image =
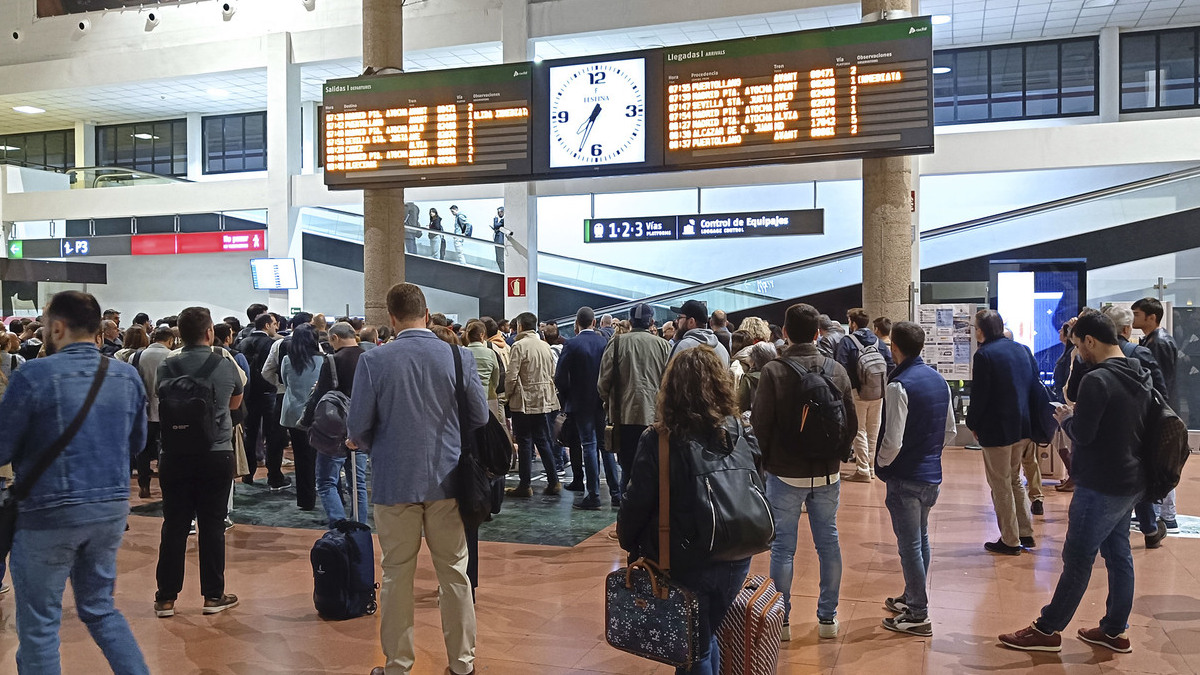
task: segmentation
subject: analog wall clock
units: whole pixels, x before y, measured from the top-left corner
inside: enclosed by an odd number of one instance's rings
[[[549,75],[550,99],[550,168],[594,166],[644,162],[646,153],[645,61],[642,57],[622,60],[595,62],[551,67]]]

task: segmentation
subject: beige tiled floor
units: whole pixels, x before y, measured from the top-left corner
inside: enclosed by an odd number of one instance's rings
[[[994,636],[1026,625],[1049,598],[1057,578],[1069,496],[1047,489],[1046,516],[1034,520],[1039,549],[1016,558],[989,556],[981,543],[997,537],[979,454],[955,448],[945,455],[946,482],[931,518],[934,558],[931,571],[931,602],[934,637],[923,639],[889,633],[880,628],[882,598],[903,590],[881,483],[844,485],[839,520],[844,566],[839,613],[842,629],[837,640],[819,641],[814,625],[818,565],[803,519],[794,581],[793,640],[781,651],[780,674],[828,673],[1195,673],[1200,672],[1200,539],[1168,538],[1160,550],[1144,551],[1139,534],[1132,535],[1137,578],[1137,597],[1129,631],[1135,652],[1119,656],[1068,637],[1061,655],[1032,655],[998,648]],[[375,616],[344,622],[322,622],[312,609],[309,551],[315,532],[239,526],[228,537],[228,588],[243,599],[240,607],[215,617],[201,616],[194,554],[177,617],[159,621],[151,612],[159,520],[134,516],[120,558],[117,603],[130,620],[154,673],[217,675],[340,673],[364,675],[382,660]],[[623,561],[617,546],[602,533],[572,549],[508,544],[482,543],[478,672],[495,674],[620,673],[668,673],[672,670],[614,651],[603,642],[602,578]],[[436,582],[424,553],[417,579],[418,674],[442,673],[446,664],[435,597]],[[102,657],[73,613],[68,593],[63,632],[64,673],[106,673]],[[1094,624],[1104,611],[1105,571],[1099,559],[1091,586],[1068,632]],[[0,596],[0,673],[14,673],[15,626],[12,595]],[[1200,514],[1200,462],[1192,461],[1180,492],[1180,513]],[[753,572],[766,573],[766,554],[755,559]]]

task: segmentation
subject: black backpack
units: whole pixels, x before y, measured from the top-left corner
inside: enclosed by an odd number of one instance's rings
[[[1146,475],[1146,491],[1144,499],[1148,501],[1157,501],[1165,498],[1179,484],[1183,468],[1190,454],[1187,426],[1171,408],[1157,389],[1152,389],[1151,398],[1143,442],[1141,456]]]
[[[795,359],[790,357],[778,358],[799,375],[799,381],[794,388],[795,414],[792,421],[793,427],[788,435],[791,445],[800,449],[801,454],[811,459],[849,461],[853,454],[852,442],[857,430],[849,427],[843,396],[831,377],[834,361],[826,357],[818,371],[810,371]]]
[[[684,551],[701,559],[715,561],[740,560],[768,550],[775,536],[775,525],[762,480],[755,461],[755,450],[740,423],[731,419],[720,433],[725,442],[724,453],[685,442],[687,450],[677,454],[685,465],[690,478],[682,487],[691,513],[681,544]]]
[[[334,620],[344,620],[375,613],[377,607],[373,542],[370,528],[362,523],[344,519],[336,522],[312,547],[310,557],[314,578],[313,603],[322,618]]]
[[[217,437],[217,412],[213,389],[208,379],[223,360],[222,356],[212,352],[196,373],[183,373],[179,356],[164,361],[164,376],[160,378],[157,386],[162,447],[164,451],[189,453],[209,451]]]
[[[320,397],[315,406],[312,422],[308,430],[308,437],[310,445],[321,454],[338,457],[345,455],[343,446],[347,437],[347,421],[351,398],[339,390],[339,384],[336,361],[332,355],[326,355],[325,359],[330,370],[332,388]]]

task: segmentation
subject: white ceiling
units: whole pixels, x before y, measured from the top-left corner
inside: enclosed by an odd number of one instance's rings
[[[180,117],[188,113],[217,114],[265,109],[266,75],[265,68],[200,76],[0,96],[0,134],[68,128],[79,119],[104,124]],[[1200,24],[1200,0],[921,0],[921,13],[949,15],[952,21],[934,28],[934,45],[938,48],[1098,33],[1102,27],[1155,28]],[[677,23],[624,30],[543,38],[533,41],[534,57],[548,59],[615,52],[811,29],[854,23],[860,19],[859,4],[842,4],[833,6],[718,20]],[[499,42],[414,51],[405,56],[406,71],[441,69],[500,63],[503,53]],[[358,58],[302,66],[302,100],[320,100],[324,80],[356,76],[362,69]],[[30,105],[45,109],[46,113],[33,116],[12,111],[13,106]],[[214,96],[210,90],[222,90],[227,94]]]

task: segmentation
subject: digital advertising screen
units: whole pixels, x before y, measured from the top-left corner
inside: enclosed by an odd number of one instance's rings
[[[1079,313],[1086,302],[1086,260],[1029,260],[1025,261],[991,261],[991,306],[1000,313],[1014,340],[1029,347],[1037,360],[1043,381],[1052,381],[1055,362],[1065,349],[1059,337],[1061,326]]]

